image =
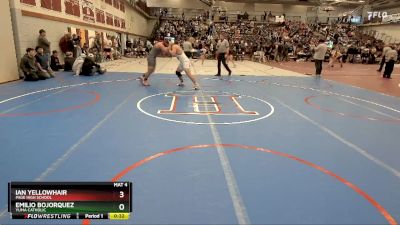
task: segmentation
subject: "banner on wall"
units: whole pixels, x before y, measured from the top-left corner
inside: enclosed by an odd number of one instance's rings
[[[82,4],[83,20],[88,22],[95,23],[95,13],[94,15],[95,8],[93,3],[87,0],[82,0]]]
[[[65,8],[65,10],[66,14],[73,15],[79,17],[80,15],[79,0],[64,0]]]
[[[285,17],[283,16],[276,16],[275,18],[275,22],[280,23],[285,22]]]
[[[381,22],[400,22],[400,13],[396,14],[393,14],[389,15],[381,20],[383,21]]]
[[[109,13],[106,13],[106,23],[109,25],[113,26],[114,25],[113,21],[114,23],[113,19],[113,15]]]
[[[120,24],[120,18],[116,16],[114,16],[114,26],[118,27],[122,26]]]

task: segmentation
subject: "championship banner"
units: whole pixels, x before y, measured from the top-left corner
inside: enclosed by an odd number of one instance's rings
[[[105,15],[104,11],[96,8],[96,22],[99,23],[103,23],[104,25],[105,21]]]
[[[285,17],[283,16],[276,16],[275,18],[275,22],[280,23],[285,22]]]
[[[116,16],[114,16],[114,26],[119,27],[120,27],[120,18]]]
[[[80,0],[64,0],[65,8],[66,15],[67,14],[73,15],[78,17],[80,16],[79,1]]]
[[[95,23],[95,16],[94,12],[95,8],[92,2],[91,2],[87,0],[82,0],[82,4],[83,20],[88,22]]]
[[[106,13],[106,23],[109,25],[113,26],[114,25],[113,21],[114,23],[113,19],[113,15],[109,13]]]

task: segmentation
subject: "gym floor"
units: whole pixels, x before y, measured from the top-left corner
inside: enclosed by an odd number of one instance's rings
[[[393,224],[397,224],[400,219],[400,154],[398,141],[400,130],[400,98],[313,76],[308,76],[271,66],[246,61],[237,63],[232,77],[224,76],[222,80],[214,78],[216,61],[206,61],[203,67],[199,61],[193,63],[202,91],[192,91],[190,81],[185,77],[186,87],[176,87],[177,77],[173,75],[178,62],[174,59],[158,59],[158,71],[150,79],[151,87],[142,87],[137,79],[146,68],[146,59],[127,59],[106,63],[109,72],[104,76],[84,77],[73,77],[71,73],[60,72],[55,79],[37,82],[14,82],[1,85],[0,92],[0,193],[7,193],[7,181],[133,181],[133,212],[130,220],[118,224]],[[26,224],[116,224],[112,221],[35,221],[22,221]],[[23,222],[9,219],[6,194],[0,200],[0,224],[20,224]]]

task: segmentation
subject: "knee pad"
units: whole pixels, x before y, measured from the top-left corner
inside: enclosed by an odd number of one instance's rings
[[[181,72],[176,71],[176,74],[180,79],[182,76]]]

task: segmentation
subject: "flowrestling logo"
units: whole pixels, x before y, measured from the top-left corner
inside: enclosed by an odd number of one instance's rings
[[[383,12],[376,11],[372,12],[368,12],[368,20],[371,20],[375,18],[383,18],[383,19],[387,17],[388,15],[388,13],[387,12]]]

